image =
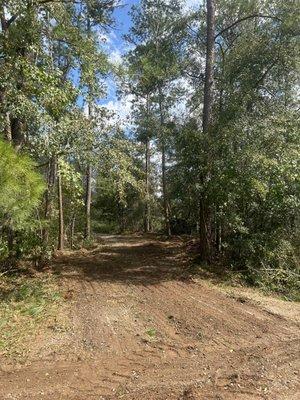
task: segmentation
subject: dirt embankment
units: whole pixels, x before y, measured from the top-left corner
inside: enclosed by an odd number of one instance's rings
[[[299,377],[299,305],[268,298],[245,291],[241,298],[236,288],[229,294],[203,281],[186,279],[184,258],[181,243],[177,241],[164,242],[138,237],[113,237],[107,236],[97,249],[84,253],[74,253],[57,258],[53,270],[60,275],[60,280],[68,302],[67,312],[69,322],[67,326],[51,326],[32,343],[32,351],[26,363],[18,365],[3,359],[0,370],[0,400],[99,400],[103,399],[148,400],[182,399],[229,400],[291,400],[300,398]]]

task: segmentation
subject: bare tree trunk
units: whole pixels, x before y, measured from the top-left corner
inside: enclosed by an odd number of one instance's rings
[[[4,115],[5,122],[4,127],[4,137],[8,142],[12,142],[12,138],[10,122],[10,117],[9,112],[5,110],[6,106],[5,102],[6,98],[5,87],[0,87],[0,105],[4,106],[3,107],[1,111]],[[6,52],[7,42],[7,38],[8,24],[5,15],[4,7],[3,4],[0,8],[0,12],[1,28],[3,37],[2,46],[2,50],[4,54]],[[3,65],[2,66],[5,71],[5,56],[2,61]]]
[[[165,143],[162,143],[162,178],[163,198],[163,203],[165,219],[165,230],[167,235],[169,236],[171,235],[170,218],[170,209],[168,200],[167,195],[166,174],[166,160],[165,147]]]
[[[146,178],[145,176],[146,182],[146,198],[145,217],[145,231],[146,233],[150,231],[150,220],[151,216],[150,195],[150,140],[148,136],[146,139],[146,143],[145,162],[146,160],[145,172]]]
[[[75,225],[76,218],[75,213],[73,213],[71,223],[70,241],[70,246],[72,250],[74,246]]]
[[[151,229],[151,214],[150,193],[150,164],[151,160],[150,159],[151,155],[150,140],[150,135],[148,131],[147,134],[145,146],[145,171],[146,195],[145,216],[145,218],[144,229],[146,233],[150,231]],[[150,104],[149,93],[147,93],[146,99],[147,105],[146,103],[147,109],[147,122],[149,128],[150,107]]]
[[[213,72],[215,57],[215,0],[207,0],[207,32],[206,55],[205,81],[204,86],[203,117],[203,132],[205,138],[209,133],[211,128],[212,122],[213,89],[214,77]],[[200,255],[203,260],[209,262],[211,258],[210,227],[209,202],[205,193],[202,193],[200,200],[200,219],[199,224],[200,246]],[[209,148],[206,152],[207,162],[207,168],[209,172],[210,160]],[[206,180],[206,175],[202,177],[203,184]]]
[[[56,174],[56,161],[55,157],[51,157],[48,164],[47,183],[47,189],[45,193],[45,205],[44,218],[48,223],[50,219],[53,207],[53,199]],[[46,247],[49,241],[49,226],[44,226],[42,232],[43,242]]]
[[[123,234],[125,232],[126,226],[125,210],[123,205],[120,200],[120,198],[118,195],[118,201],[117,206],[118,210],[119,226],[119,230],[120,234]]]
[[[85,230],[84,235],[85,239],[89,240],[91,236],[91,200],[92,196],[91,185],[91,167],[90,163],[87,167],[86,172],[86,181],[85,202]]]
[[[160,87],[159,90],[159,97],[160,119],[160,127],[161,133],[160,131],[161,141],[162,163],[161,165],[162,169],[162,185],[163,199],[163,203],[165,223],[165,231],[168,236],[172,235],[171,234],[170,219],[170,210],[167,191],[166,174],[166,152],[165,139],[164,122],[164,118],[162,102],[162,92]]]
[[[216,232],[216,248],[218,253],[220,253],[222,248],[222,226],[220,222],[221,221],[217,221]]]
[[[202,197],[200,200],[200,208],[199,212],[200,216],[199,227],[200,249],[200,256],[203,261],[205,261],[210,262],[211,258],[210,231],[209,227],[210,219],[208,213],[208,207],[205,199]]]
[[[10,123],[10,116],[9,112],[6,112],[5,115],[5,127],[4,131],[5,137],[6,140],[11,143],[12,141],[12,135]]]
[[[59,216],[59,225],[58,244],[58,250],[62,251],[63,249],[64,251],[64,227],[63,208],[63,200],[62,187],[61,174],[58,167],[57,176],[57,180],[58,196]]]
[[[91,236],[91,210],[92,192],[91,185],[92,171],[91,164],[89,161],[86,170],[86,177],[85,200],[85,222],[84,237],[86,240],[90,240]],[[88,118],[91,119],[92,115],[92,103],[90,98],[88,101]],[[91,34],[91,23],[89,18],[87,18],[87,33],[89,37]],[[89,86],[89,96],[91,93],[91,89]]]
[[[91,183],[92,175],[92,168],[90,162],[89,162],[86,169],[86,177],[85,198],[85,223],[84,236],[86,240],[90,240],[91,236],[91,211],[92,191],[92,187]],[[88,107],[88,114],[89,120],[92,116],[92,107],[91,102],[89,102]]]

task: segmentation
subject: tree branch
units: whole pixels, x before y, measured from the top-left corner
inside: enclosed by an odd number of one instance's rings
[[[215,39],[222,35],[227,31],[234,27],[240,23],[245,21],[246,20],[258,17],[261,18],[265,18],[274,19],[278,21],[283,21],[281,19],[275,16],[260,14],[262,13],[257,13],[255,14],[249,15],[240,19],[236,21],[230,25],[221,30],[220,32],[215,35]]]
[[[257,81],[255,85],[255,87],[257,87],[262,83],[263,83],[264,80],[273,67],[275,66],[278,60],[278,58],[276,58],[266,69],[264,73],[262,75]]]
[[[18,14],[13,15],[7,22],[6,21],[7,27],[8,29],[10,25],[18,18]]]

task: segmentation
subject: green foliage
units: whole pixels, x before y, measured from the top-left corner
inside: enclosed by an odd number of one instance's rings
[[[170,145],[172,149],[172,162],[168,170],[168,180],[170,188],[173,220],[182,222],[187,234],[198,227],[196,223],[199,219],[199,199],[203,198],[208,207],[207,225],[214,259],[220,259],[235,271],[240,271],[249,282],[274,289],[284,293],[296,291],[299,278],[299,244],[297,239],[300,234],[299,214],[300,198],[300,157],[299,114],[297,110],[297,79],[299,56],[295,43],[297,32],[296,24],[297,16],[292,17],[295,2],[286,7],[281,1],[273,1],[263,5],[257,2],[219,1],[217,16],[217,31],[225,31],[216,39],[215,76],[213,113],[213,123],[209,132],[204,135],[196,117],[188,117],[181,124],[179,118],[170,137]],[[194,60],[190,53],[186,53],[187,78],[195,87],[189,110],[197,110],[203,100],[200,76],[201,64]],[[205,34],[205,15],[200,14],[201,21],[195,21],[187,42],[187,50],[200,52],[205,58],[205,47],[199,43],[199,36],[194,34],[196,27],[199,35]],[[247,16],[256,15],[258,9],[266,18],[254,17],[242,19]],[[234,24],[230,30],[223,29]]]
[[[156,337],[157,333],[156,329],[152,328],[151,328],[147,330],[146,333],[151,339],[154,339]]]
[[[43,192],[45,187],[42,177],[35,171],[35,164],[28,156],[17,154],[13,148],[7,143],[0,141],[0,220],[3,227],[9,226],[14,229],[26,229],[30,226],[32,214],[39,204]]]
[[[79,208],[83,206],[83,197],[82,176],[75,168],[71,163],[65,161],[64,159],[60,158],[58,162],[58,170],[61,176],[63,184],[64,192],[66,198],[68,202],[68,207],[75,212]]]
[[[16,254],[28,253],[38,245],[39,240],[36,238],[35,231],[39,226],[39,221],[32,217],[37,214],[42,195],[45,189],[45,185],[43,179],[35,170],[35,166],[33,162],[28,156],[17,154],[13,148],[7,143],[0,141],[0,218],[2,233],[7,232],[7,237],[2,236],[0,243],[0,259],[4,259],[9,255],[7,251],[12,251],[13,249],[8,249],[8,243],[10,232],[15,230],[13,246]]]
[[[144,191],[143,175],[139,161],[136,157],[137,146],[132,141],[125,137],[123,133],[116,129],[107,135],[103,135],[101,144],[102,154],[99,165],[96,187],[95,206],[94,217],[98,222],[96,224],[98,231],[102,229],[106,230],[110,227],[114,232],[116,229],[119,231],[140,229],[142,223],[140,219],[142,212],[140,209],[142,200],[144,196]],[[139,216],[136,218],[133,214],[137,212]]]
[[[65,234],[69,236],[74,229],[75,213],[77,222],[83,219],[83,197],[82,172],[87,165],[95,162],[94,150],[98,137],[95,120],[91,115],[87,117],[76,105],[78,99],[91,105],[106,94],[103,79],[109,71],[107,56],[102,49],[101,31],[112,22],[112,12],[119,1],[91,0],[61,2],[51,1],[35,1],[31,2],[11,0],[0,6],[1,21],[0,98],[0,130],[4,137],[18,150],[24,147],[41,166],[40,171],[45,175],[47,186],[43,205],[39,208],[35,206],[36,217],[31,220],[25,230],[25,224],[30,214],[30,204],[35,202],[35,193],[23,195],[24,189],[19,185],[8,199],[12,204],[7,203],[5,211],[0,209],[0,219],[5,218],[4,224],[9,226],[10,231],[0,239],[3,253],[7,253],[5,243],[12,242],[15,248],[14,255],[28,254],[31,245],[35,247],[31,251],[36,259],[38,251],[49,254],[57,240],[58,228],[57,185],[57,171],[61,173],[62,181]],[[31,178],[35,191],[39,192],[39,181],[33,183],[34,174]],[[19,175],[18,167],[11,167],[11,174]],[[14,212],[11,217],[9,208],[13,208]],[[15,199],[18,192],[20,199]]]

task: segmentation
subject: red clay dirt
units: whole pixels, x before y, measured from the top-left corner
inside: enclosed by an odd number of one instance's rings
[[[67,300],[68,329],[51,328],[32,343],[32,352],[25,364],[16,365],[2,360],[0,371],[0,400],[111,400],[115,399],[134,400],[186,400],[190,399],[213,400],[295,400],[300,398],[299,375],[299,305],[278,300],[264,302],[263,297],[258,301],[246,296],[229,295],[219,288],[200,279],[187,279],[187,264],[184,256],[182,243],[178,240],[164,242],[156,239],[133,236],[106,236],[98,248],[87,252],[76,252],[60,256],[55,262],[53,268],[55,272],[60,274],[60,281]]]

